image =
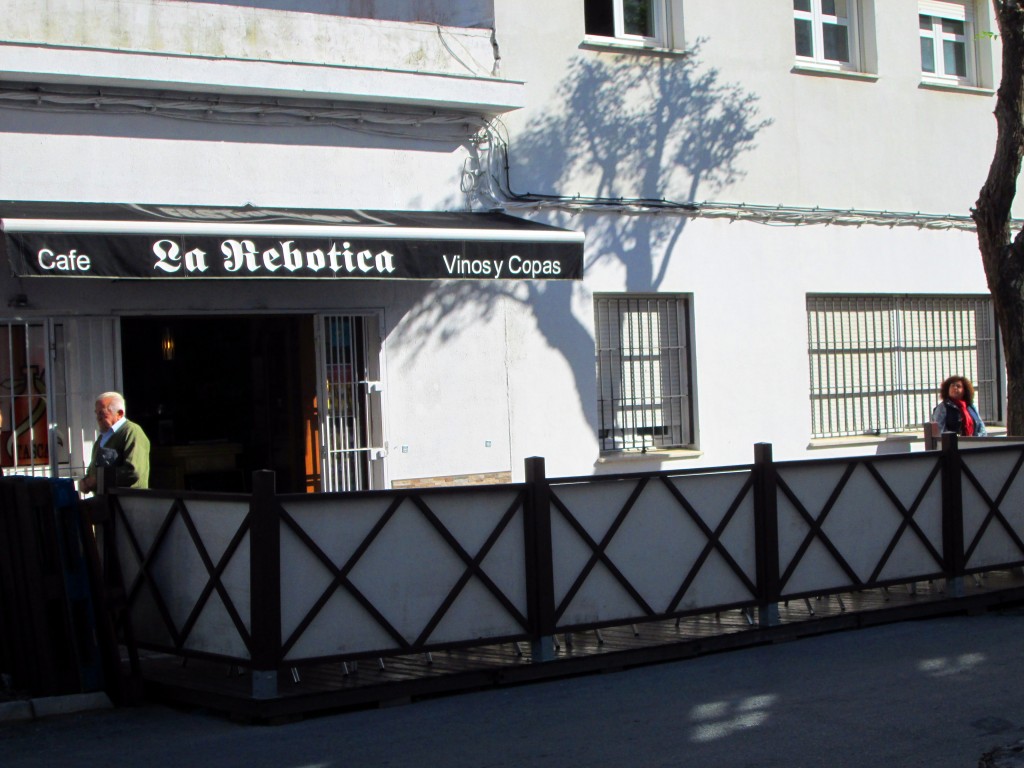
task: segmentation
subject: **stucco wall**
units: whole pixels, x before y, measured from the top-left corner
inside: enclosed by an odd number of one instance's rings
[[[466,4],[453,4],[451,12],[440,12],[434,3],[407,4],[407,13],[388,13],[386,8],[375,18],[364,10],[347,16],[340,12],[357,3],[336,3],[339,13],[311,12],[300,3],[227,3],[150,0],[130,2],[123,0],[47,0],[44,7],[34,0],[4,0],[0,5],[5,21],[2,40],[22,44],[155,53],[216,58],[286,62],[464,74],[492,75],[494,63],[489,31],[463,22],[483,20],[477,11],[459,12]]]
[[[726,219],[532,211],[518,212],[586,232],[587,277],[580,283],[232,284],[230,291],[201,282],[185,292],[162,285],[114,284],[87,291],[61,283],[0,278],[0,296],[28,293],[27,315],[380,310],[385,322],[385,425],[390,479],[511,471],[519,479],[525,456],[544,455],[552,476],[667,466],[711,466],[751,461],[754,441],[772,442],[779,459],[824,455],[809,449],[810,422],[805,298],[808,293],[986,293],[973,233],[881,226],[770,226]],[[624,197],[966,215],[986,174],[994,137],[992,94],[920,88],[916,4],[911,0],[876,2],[877,79],[829,77],[793,72],[792,9],[783,3],[681,3],[688,55],[617,52],[583,46],[582,3],[504,0],[493,10],[502,76],[522,85],[523,109],[503,115],[500,133],[508,138],[511,187],[517,192]],[[17,109],[0,107],[0,199],[444,210],[463,210],[486,202],[467,190],[478,149],[467,137],[438,140],[407,124],[398,136],[337,126],[232,124],[143,114],[116,115]],[[601,462],[596,437],[593,293],[626,291],[686,294],[692,301],[699,457]],[[357,43],[360,65],[409,66],[392,44],[437,37],[435,27],[339,18],[296,10],[267,12],[264,4],[135,3],[128,29],[84,23],[83,4],[59,0],[46,7],[70,14],[67,28],[42,27],[28,0],[6,0],[7,18],[22,18],[3,35],[26,42],[155,49],[344,64]],[[217,17],[236,25],[258,17],[253,38],[180,28]],[[486,29],[457,32],[488,48],[479,75],[488,78],[494,55]],[[325,32],[321,48],[301,45],[309,27]],[[877,444],[852,444],[832,451],[875,452]],[[458,63],[432,61],[430,71],[456,72]],[[328,44],[336,27],[346,44]],[[89,7],[130,6],[98,0]]]
[[[824,76],[794,71],[792,9],[787,5],[749,2],[731,5],[681,2],[686,54],[649,54],[584,46],[582,17],[573,6],[545,7],[555,18],[540,31],[515,24],[518,15],[542,4],[499,4],[496,21],[507,75],[526,82],[526,109],[506,116],[512,190],[553,195],[616,197],[967,215],[987,172],[995,136],[992,92],[921,88],[916,2],[909,0],[875,3],[876,78]],[[566,302],[577,325],[592,334],[594,291],[687,293],[693,302],[699,458],[676,464],[685,467],[751,461],[754,441],[772,442],[780,459],[890,449],[872,442],[811,451],[806,299],[807,293],[929,294],[985,294],[987,290],[973,232],[878,226],[784,226],[675,217],[538,213],[587,232],[587,278]],[[521,397],[545,416],[536,423],[517,421],[514,442],[527,452],[541,443],[574,448],[573,468],[553,460],[559,471],[591,471],[597,451],[580,451],[594,425],[578,417],[576,405],[562,412],[558,436],[541,426],[559,410],[530,395],[525,380]],[[593,369],[593,349],[571,341],[569,332],[555,345],[573,370]],[[598,472],[666,466],[664,456],[598,465]],[[578,386],[582,415],[594,421],[593,391]]]

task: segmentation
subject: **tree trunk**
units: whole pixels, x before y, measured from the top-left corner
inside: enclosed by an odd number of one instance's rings
[[[1011,211],[1024,154],[1024,11],[1019,0],[993,0],[999,38],[1002,45],[1002,76],[996,103],[997,138],[993,160],[986,180],[971,214],[976,224],[980,251],[1002,339],[1006,364],[1008,405],[1007,430],[1010,435],[1024,435],[1024,232],[1013,236],[1011,230]]]

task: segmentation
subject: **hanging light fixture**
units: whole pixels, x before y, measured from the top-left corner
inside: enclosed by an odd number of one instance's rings
[[[165,361],[171,361],[174,359],[175,351],[175,341],[170,327],[164,327],[161,342],[161,348],[162,356]]]

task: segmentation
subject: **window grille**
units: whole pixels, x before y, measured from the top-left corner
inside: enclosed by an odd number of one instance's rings
[[[692,421],[689,368],[689,312],[687,299],[680,297],[638,297],[604,296],[595,298],[595,316],[600,449],[606,451],[678,447],[692,444]]]
[[[379,318],[374,315],[322,315],[318,317],[318,362],[320,377],[318,401],[321,461],[321,490],[326,492],[364,490],[380,486],[379,459],[383,453],[380,408],[379,354],[380,350]]]
[[[50,345],[62,343],[62,326],[48,327],[45,322],[0,322],[0,411],[4,417],[0,431],[0,465],[8,473],[48,476],[56,473],[59,465],[61,475],[68,474],[69,453],[58,433],[51,434],[50,424],[67,422],[63,364],[55,373],[51,368]]]
[[[948,376],[957,374],[969,377],[976,387],[975,405],[986,424],[1002,421],[999,369],[999,348],[991,299],[987,297],[807,296],[807,306],[812,426],[812,438],[892,433],[918,429],[928,419],[938,399],[939,385]]]

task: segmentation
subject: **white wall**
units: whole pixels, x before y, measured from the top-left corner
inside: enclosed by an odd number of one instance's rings
[[[792,7],[784,3],[741,2],[727,5],[681,1],[689,57],[614,51],[584,46],[581,4],[501,3],[495,11],[505,73],[526,83],[526,108],[503,118],[509,140],[512,190],[566,196],[632,197],[967,216],[987,172],[995,135],[992,92],[921,88],[916,1],[898,0],[871,3],[876,14],[872,78],[824,76],[794,71]],[[986,294],[987,290],[974,233],[906,227],[779,226],[675,216],[559,215],[537,214],[587,232],[587,278],[563,302],[574,318],[563,338],[537,340],[536,357],[550,356],[551,371],[593,368],[593,351],[572,338],[577,325],[593,335],[593,292],[650,291],[689,294],[693,302],[700,458],[672,462],[664,457],[596,463],[593,383],[548,399],[564,406],[538,407],[544,419],[516,421],[514,444],[548,457],[560,472],[622,471],[669,466],[721,465],[752,460],[754,442],[773,442],[778,459],[887,450],[893,446],[865,441],[811,450],[806,300],[807,293]],[[516,23],[518,18],[544,13],[548,23],[541,29]],[[538,409],[524,382],[515,398]]]
[[[578,3],[553,4],[527,0],[499,5],[496,22],[506,76],[526,82],[529,106],[504,118],[511,134],[514,187],[519,191],[638,196],[664,191],[669,198],[901,211],[966,214],[988,170],[995,133],[992,92],[939,91],[921,87],[916,1],[890,0],[877,4],[878,69],[876,81],[794,73],[792,8],[786,3],[743,2],[731,4],[674,1],[682,10],[690,56],[665,56],[584,49],[582,13]],[[755,131],[750,142],[739,146],[735,161],[736,176],[719,186],[677,161],[699,159],[715,146],[696,129],[735,130],[738,121],[717,121],[722,108],[743,105],[742,123]],[[530,165],[526,150],[549,146],[553,141],[572,157],[604,152],[619,159],[614,178],[579,166],[568,179],[557,165]],[[651,123],[663,123],[661,132],[691,146],[690,150],[648,142],[633,152],[625,140],[632,134],[657,140]],[[654,160],[664,161],[657,178],[627,170]],[[543,12],[549,20],[541,31],[516,21]],[[618,78],[612,85],[598,78],[608,73]],[[696,175],[699,183],[695,192],[689,185]],[[982,39],[977,45],[999,45]]]
[[[391,479],[511,471],[506,357],[508,307],[500,301],[491,301],[476,283],[449,283],[436,288],[416,284],[397,288],[389,302],[387,425],[390,451],[387,463]]]
[[[233,130],[225,139],[173,138],[173,134],[189,132],[167,121],[168,136],[110,135],[51,135],[36,133],[5,133],[0,145],[0,199],[238,205],[428,210],[446,206],[452,199],[452,190],[458,187],[465,150],[446,144],[404,150],[396,146],[346,146],[335,128],[320,132],[323,143],[313,143],[315,131],[299,127],[278,132],[281,142],[246,141],[245,130]],[[362,143],[365,139],[357,134],[354,141]],[[132,121],[120,119],[121,127]]]
[[[0,277],[0,297],[27,292],[35,315],[90,313],[380,310],[385,317],[387,474],[391,479],[510,470],[519,478],[526,456],[544,455],[551,475],[749,462],[755,441],[772,442],[778,458],[808,457],[810,425],[805,298],[808,292],[978,294],[986,291],[973,233],[908,227],[772,226],[720,219],[528,212],[522,214],[586,232],[587,278],[578,283],[233,283],[229,286],[117,283],[84,292],[79,284]],[[683,27],[694,50],[690,56],[625,53],[583,47],[582,2],[501,0],[493,10],[501,72],[526,106],[501,118],[510,143],[511,183],[516,192],[633,197],[966,215],[987,170],[994,136],[993,95],[920,88],[915,1],[876,0],[877,80],[816,76],[794,72],[790,5],[750,0],[727,4],[683,0]],[[236,125],[153,116],[22,110],[0,107],[0,199],[444,210],[481,205],[459,187],[473,146],[406,126],[399,137],[335,127]],[[593,293],[627,291],[687,294],[693,306],[699,458],[601,462],[597,446],[593,330]],[[284,23],[278,13],[299,14],[301,24],[348,24],[298,7],[268,15],[257,0],[243,8],[205,3],[139,3],[131,47],[184,38],[161,34],[149,21],[156,12],[178,20],[212,13]],[[392,40],[388,21],[369,23],[361,62],[400,65],[376,39]],[[121,2],[49,3],[81,19],[82,9],[100,7],[110,14]],[[24,17],[13,29],[25,40],[53,42]],[[24,0],[4,0],[3,7],[31,18],[37,6]],[[273,36],[274,56],[293,57],[292,42]],[[403,41],[437,33],[399,25]],[[456,58],[431,70],[456,77]],[[876,451],[876,444],[849,444],[843,452]],[[462,2],[460,24],[480,9]],[[466,34],[476,43],[490,34],[478,28]],[[486,65],[472,77],[494,79]],[[110,35],[74,24],[71,31]],[[329,54],[312,51],[313,64]]]
[[[19,44],[166,54],[215,58],[407,70],[492,75],[493,54],[487,29],[471,29],[487,19],[484,11],[463,3],[448,3],[450,10],[441,12],[431,0],[406,5],[406,13],[388,13],[389,8],[381,8],[379,13],[331,13],[322,2],[316,5],[325,12],[312,13],[299,2],[268,4],[223,3],[158,0],[125,3],[120,0],[48,0],[42,8],[37,0],[4,0],[0,4],[5,20],[2,40]],[[338,12],[365,3],[335,3]]]

